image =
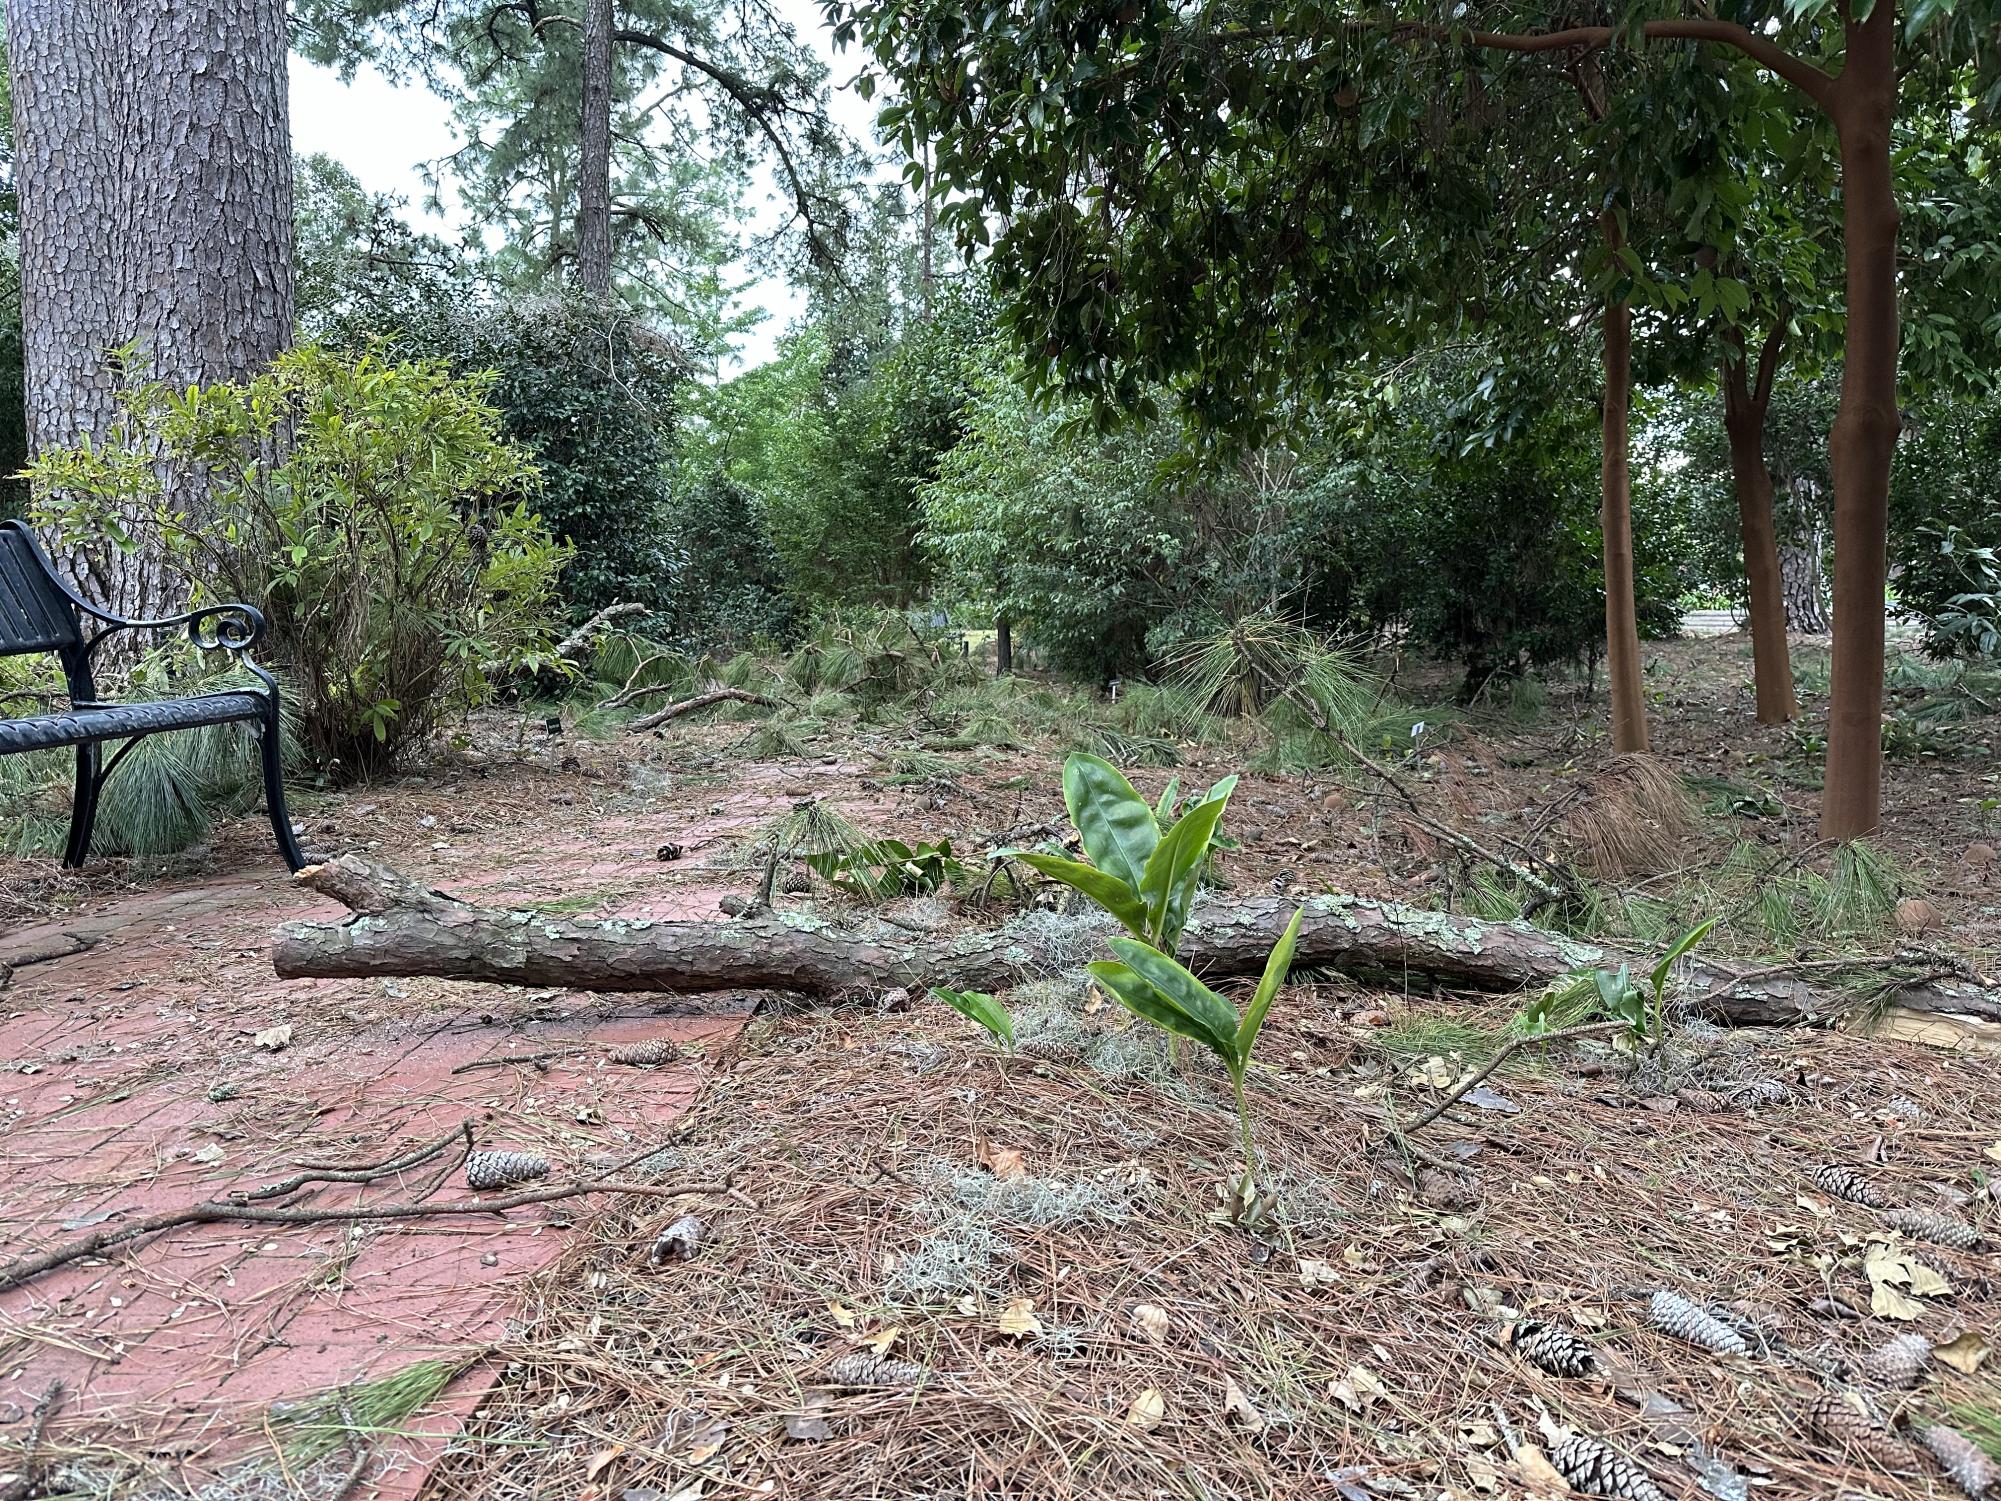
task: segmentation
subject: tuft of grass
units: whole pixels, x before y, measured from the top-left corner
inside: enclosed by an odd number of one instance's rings
[[[1377,1031],[1370,1040],[1369,1047],[1400,1061],[1455,1055],[1468,1059],[1482,1056],[1495,1046],[1494,1031],[1462,1017],[1448,1017],[1422,1012],[1406,1011],[1393,1019],[1391,1025]]]
[[[434,1359],[417,1362],[379,1379],[336,1388],[272,1410],[269,1424],[286,1458],[293,1463],[305,1464],[321,1459],[358,1440],[399,1436],[410,1419],[434,1401],[463,1367],[461,1361]]]
[[[1837,848],[1829,878],[1815,893],[1814,925],[1827,936],[1855,936],[1877,929],[1890,919],[1898,900],[1902,876],[1891,858],[1867,841],[1857,839]]]
[[[1066,744],[1067,749],[1082,750],[1101,757],[1117,766],[1172,766],[1180,763],[1181,757],[1177,745],[1171,740],[1127,733],[1107,725],[1084,724],[1076,727]]]

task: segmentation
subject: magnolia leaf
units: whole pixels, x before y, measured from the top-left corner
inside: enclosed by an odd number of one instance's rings
[[[1304,907],[1297,909],[1282,937],[1270,952],[1261,980],[1238,1029],[1236,1040],[1237,1051],[1240,1059],[1248,1058],[1271,1005],[1289,972],[1304,914]]]
[[[857,1339],[856,1343],[878,1355],[886,1355],[899,1339],[902,1333],[901,1327],[892,1325]]]
[[[1016,857],[1031,868],[1080,892],[1111,915],[1136,937],[1145,937],[1147,910],[1132,886],[1104,870],[1056,855],[1025,851]]]
[[[1017,1149],[994,1147],[983,1141],[979,1146],[977,1155],[980,1165],[986,1168],[999,1180],[1026,1176],[1025,1160],[1022,1152]]]
[[[1173,1006],[1205,1030],[1207,1044],[1223,1058],[1234,1062],[1239,1019],[1234,1007],[1175,960],[1133,939],[1113,938],[1108,944],[1124,963]]]
[[[1110,961],[1093,961],[1087,967],[1102,987],[1129,1010],[1167,1031],[1215,1048],[1215,1039],[1199,1023],[1171,1004],[1143,979],[1124,964]]]
[[[1303,1286],[1312,1287],[1322,1285],[1338,1285],[1342,1279],[1340,1272],[1328,1261],[1302,1258],[1297,1265]]]
[[[828,1301],[825,1306],[836,1324],[843,1329],[850,1329],[856,1326],[857,1317],[853,1312],[837,1301]]]

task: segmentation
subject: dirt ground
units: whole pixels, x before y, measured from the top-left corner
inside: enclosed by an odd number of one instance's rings
[[[316,1228],[270,1276],[248,1274],[265,1238],[204,1226],[0,1297],[0,1441],[20,1452],[50,1378],[66,1385],[34,1459],[40,1476],[165,1496],[236,1476],[256,1443],[287,1455],[279,1495],[348,1492],[660,1501],[708,1496],[1491,1496],[1537,1489],[1510,1449],[1552,1445],[1545,1423],[1606,1438],[1673,1495],[1953,1494],[1929,1458],[1871,1459],[1808,1417],[1843,1361],[1909,1330],[1948,1350],[1913,1393],[1876,1393],[1886,1419],[1947,1421],[2001,1443],[1993,1366],[1971,1352],[2001,1340],[1992,1254],[1919,1243],[1813,1183],[1815,1165],[1853,1163],[1891,1199],[1995,1230],[2001,1158],[1991,1059],[1829,1033],[1685,1032],[1672,1076],[1635,1090],[1609,1054],[1573,1049],[1498,1076],[1499,1107],[1440,1120],[1407,1156],[1395,1129],[1494,1045],[1511,1003],[1301,983],[1276,1008],[1254,1083],[1266,1151],[1281,1170],[1278,1218],[1259,1236],[1214,1221],[1233,1139],[1219,1072],[1163,1052],[1061,975],[1030,1000],[1046,1036],[1031,1056],[1004,1057],[943,1007],[738,1021],[757,998],[720,998],[709,1018],[656,998],[516,992],[441,982],[275,982],[264,937],[277,920],[332,915],[288,884],[252,823],[164,875],[103,861],[81,878],[0,860],[1,1059],[13,1072],[0,1220],[10,1255],[91,1220],[268,1179],[302,1158],[371,1161],[481,1113],[483,1144],[539,1148],[563,1165],[642,1153],[658,1182],[731,1185],[685,1202],[582,1200],[508,1215],[495,1250],[445,1264],[386,1336],[376,1303],[409,1263],[409,1236],[382,1231],[380,1277],[323,1294],[342,1231]],[[873,834],[980,846],[998,832],[1061,818],[1057,747],[964,750],[924,777],[884,775],[896,729],[823,736],[801,758],[751,760],[748,720],[600,740],[544,733],[541,714],[484,716],[468,748],[391,784],[298,799],[308,847],[364,850],[455,895],[564,913],[705,917],[757,877],[743,846],[796,801],[818,797]],[[1670,870],[1632,881],[1658,894],[1704,878],[1745,847],[1811,859],[1815,728],[1751,725],[1747,644],[1729,637],[1648,647],[1657,748],[1709,808]],[[1351,772],[1247,775],[1231,806],[1225,876],[1238,889],[1332,889],[1419,902],[1458,899],[1466,873]],[[1933,941],[1984,968],[1996,934],[1992,717],[1898,728],[1880,845]],[[1465,829],[1526,827],[1606,762],[1601,704],[1558,688],[1540,705],[1441,716],[1400,770]],[[369,1352],[317,1361],[220,1293],[230,1370],[187,1401],[124,1375],[153,1338],[169,1373],[188,1359],[159,1273],[219,1263],[270,1305],[330,1302],[356,1316],[314,1347]],[[332,1419],[333,1451],[286,1438],[285,1405],[328,1385],[363,1403],[419,1358],[453,1363],[447,1421]],[[1648,1325],[1653,1290],[1741,1309],[1751,1353],[1716,1356]],[[1525,1318],[1570,1328],[1598,1357],[1589,1376],[1550,1376],[1506,1343]],[[1143,792],[1238,771],[1248,747],[1220,743],[1132,775]],[[697,1050],[673,1071],[618,1071],[605,1050],[637,1036],[676,1036]],[[654,1232],[691,1206],[707,1226],[694,1262],[649,1265]],[[913,1364],[891,1384],[857,1388],[828,1378],[853,1353]],[[453,1306],[501,1244],[532,1240],[476,1306]],[[159,1317],[137,1320],[119,1279],[146,1283]],[[1895,690],[1906,711],[1938,697],[1920,672]],[[107,1112],[98,1136],[72,1131],[81,1102]],[[432,1225],[423,1247],[485,1244]],[[1901,940],[1887,932],[1849,935],[1861,952]],[[554,1067],[491,1061],[553,1050]],[[79,1340],[80,1318],[119,1326]]]

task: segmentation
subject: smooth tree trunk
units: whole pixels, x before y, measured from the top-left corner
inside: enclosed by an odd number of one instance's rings
[[[356,914],[346,922],[298,922],[281,928],[272,961],[279,977],[432,977],[583,991],[701,994],[737,990],[779,990],[832,1002],[873,1000],[888,988],[940,986],[999,991],[1089,957],[1093,925],[1108,938],[1118,929],[1089,916],[1070,926],[1037,919],[985,932],[860,934],[825,918],[791,911],[717,922],[574,918],[472,906],[359,856],[349,855],[299,872],[301,884],[338,901]],[[1651,961],[1585,944],[1520,923],[1491,923],[1346,895],[1322,895],[1304,901],[1267,896],[1216,900],[1199,906],[1184,937],[1180,958],[1210,982],[1258,975],[1297,907],[1304,907],[1293,967],[1335,969],[1406,988],[1415,978],[1470,990],[1520,994],[1592,967],[1645,969]],[[1783,1024],[1825,1019],[1842,1007],[1797,976],[1765,969],[1731,970],[1697,957],[1684,966],[1680,993],[1705,1015],[1741,1024]],[[2001,993],[1972,979],[1933,974],[1894,992],[1912,1010],[2001,1022]]]
[[[996,676],[1007,676],[1013,672],[1013,648],[1011,622],[1009,616],[1004,613],[996,617]]]
[[[13,89],[29,451],[105,440],[114,428],[120,383],[112,353],[132,345],[139,375],[177,386],[240,379],[257,372],[289,344],[293,329],[293,187],[287,88],[287,26],[284,0],[6,0],[7,44]],[[86,596],[123,614],[145,616],[180,605],[181,586],[165,569],[157,540],[135,525],[137,550],[129,555],[107,545],[64,557]]]
[[[1873,833],[1880,827],[1888,485],[1899,422],[1897,387],[1899,328],[1896,255],[1899,218],[1889,153],[1897,98],[1895,4],[1881,0],[1864,21],[1848,23],[1845,63],[1829,104],[1840,148],[1846,282],[1846,334],[1840,403],[1830,438],[1835,517],[1832,660],[1827,759],[1819,832],[1824,840],[1846,840]]]
[[[1602,420],[1601,507],[1608,673],[1612,713],[1613,745],[1616,753],[1645,753],[1649,745],[1636,615],[1629,457],[1629,421],[1631,370],[1631,312],[1627,301],[1608,301],[1603,318],[1605,383]]]
[[[1773,506],[1774,487],[1764,448],[1766,415],[1783,332],[1783,322],[1777,322],[1764,343],[1755,377],[1747,370],[1741,333],[1727,339],[1722,377],[1724,417],[1749,595],[1757,722],[1781,725],[1797,716],[1797,706],[1789,659],[1786,611]]]
[[[576,259],[578,287],[593,297],[608,300],[612,292],[611,195],[611,127],[614,32],[613,0],[583,0],[581,118]]]

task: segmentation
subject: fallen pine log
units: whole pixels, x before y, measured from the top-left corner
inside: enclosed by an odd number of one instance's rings
[[[299,882],[344,904],[355,915],[345,921],[289,923],[279,931],[273,966],[281,977],[421,976],[594,991],[700,993],[730,990],[781,990],[832,1001],[902,986],[996,990],[1101,956],[1108,927],[1096,919],[1028,913],[993,930],[920,934],[873,925],[867,934],[824,915],[769,911],[734,921],[593,920],[475,906],[427,888],[376,862],[351,854],[299,872]],[[1490,992],[1532,991],[1579,969],[1650,962],[1519,923],[1488,923],[1382,901],[1332,895],[1306,899],[1294,968],[1339,970],[1384,982]],[[1704,1015],[1733,1024],[1790,1024],[1828,1019],[1853,1000],[1809,983],[1826,965],[1740,971],[1697,958],[1683,966],[1681,991]],[[1258,974],[1297,904],[1283,897],[1212,900],[1199,908],[1184,937],[1183,960],[1210,980]],[[1934,955],[1884,957],[1883,993],[1910,1010],[2001,1022],[2001,991],[1955,970]],[[1886,971],[1893,962],[1921,971],[1898,979]]]

